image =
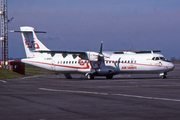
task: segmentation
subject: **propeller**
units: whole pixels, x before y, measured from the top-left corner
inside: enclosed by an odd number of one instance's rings
[[[101,61],[103,60],[101,60],[104,56],[102,53],[102,49],[103,41],[101,41],[100,49],[98,57],[98,63],[99,61],[101,66]]]
[[[98,57],[99,67],[101,70],[101,64],[104,59],[105,56],[102,54],[102,51],[103,41],[101,41],[100,49]]]

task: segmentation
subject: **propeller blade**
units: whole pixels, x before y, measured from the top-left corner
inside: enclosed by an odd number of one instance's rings
[[[103,41],[101,41],[100,52],[98,53],[102,54],[102,49]]]

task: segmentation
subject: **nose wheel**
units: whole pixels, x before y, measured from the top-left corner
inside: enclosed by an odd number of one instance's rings
[[[166,77],[167,73],[160,73],[159,76],[163,79],[168,78]]]

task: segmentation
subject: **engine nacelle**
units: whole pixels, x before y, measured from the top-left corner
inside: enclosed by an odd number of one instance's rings
[[[114,70],[109,68],[104,67],[100,67],[102,68],[96,71],[96,73],[97,71],[99,75],[110,75],[114,73]]]
[[[87,52],[88,59],[91,61],[98,61],[98,59],[99,53],[97,52]]]

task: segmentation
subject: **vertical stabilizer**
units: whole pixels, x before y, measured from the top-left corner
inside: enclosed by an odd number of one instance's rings
[[[22,33],[22,37],[25,50],[26,54],[26,55],[28,58],[33,57],[37,57],[35,56],[42,53],[36,52],[32,52],[35,51],[39,51],[43,50],[48,51],[50,50],[43,44],[39,41],[35,33],[37,32],[33,30],[35,29],[33,27],[23,26],[24,27],[20,27],[20,32]],[[38,33],[40,33],[39,31]]]

